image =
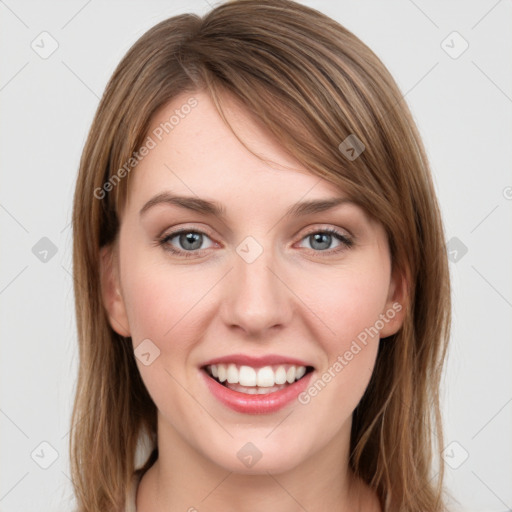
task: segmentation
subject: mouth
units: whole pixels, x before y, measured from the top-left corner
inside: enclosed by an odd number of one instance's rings
[[[314,366],[309,366],[290,364],[279,364],[256,367],[245,365],[240,365],[233,363],[208,364],[201,368],[209,378],[215,381],[219,384],[235,392],[248,395],[267,395],[280,391],[289,387],[303,379],[314,370]]]

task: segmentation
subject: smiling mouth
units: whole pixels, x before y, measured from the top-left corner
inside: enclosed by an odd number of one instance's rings
[[[270,365],[258,368],[231,363],[229,364],[214,364],[205,366],[202,368],[208,375],[211,378],[220,384],[234,391],[246,394],[269,394],[286,388],[303,378],[315,369],[311,366],[303,366],[288,364]]]

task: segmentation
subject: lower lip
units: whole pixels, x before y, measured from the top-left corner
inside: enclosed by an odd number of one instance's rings
[[[259,395],[252,395],[234,391],[221,384],[207,374],[205,370],[201,369],[201,372],[210,391],[219,401],[236,412],[248,414],[263,414],[272,413],[278,411],[297,399],[298,395],[306,389],[311,379],[314,372],[309,373],[299,380],[278,391],[271,393]]]

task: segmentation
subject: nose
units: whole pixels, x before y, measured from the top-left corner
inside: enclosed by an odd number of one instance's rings
[[[227,276],[224,284],[223,299],[221,309],[221,318],[230,329],[240,329],[246,336],[255,337],[265,337],[271,330],[280,329],[289,324],[293,310],[293,294],[290,290],[285,273],[278,264],[271,249],[266,249],[253,261],[247,260],[238,253],[234,253],[232,270]]]

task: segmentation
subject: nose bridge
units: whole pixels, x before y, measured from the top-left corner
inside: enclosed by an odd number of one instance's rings
[[[288,322],[291,307],[285,286],[277,276],[277,258],[274,250],[270,247],[265,247],[253,237],[249,236],[238,245],[234,257],[233,270],[230,274],[230,280],[227,290],[224,313],[226,323],[239,326],[248,333],[257,334],[277,325],[282,325]]]

